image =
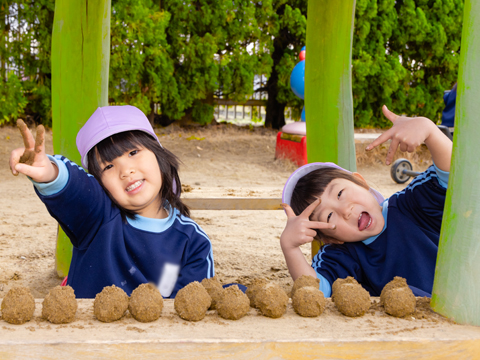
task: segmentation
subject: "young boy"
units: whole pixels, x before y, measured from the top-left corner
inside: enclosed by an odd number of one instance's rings
[[[389,165],[398,146],[403,151],[413,152],[417,146],[425,142],[431,153],[434,165],[417,177],[403,190],[386,200],[375,190],[369,187],[361,175],[347,171],[332,163],[316,163],[308,164],[296,170],[287,181],[283,193],[283,204],[288,218],[286,227],[281,236],[280,241],[290,274],[294,280],[302,275],[317,276],[320,280],[320,288],[326,297],[331,296],[331,286],[336,279],[352,276],[373,296],[379,296],[384,286],[396,276],[404,277],[416,296],[429,296],[432,290],[438,244],[451,159],[452,143],[431,120],[423,117],[408,118],[394,114],[384,106],[383,113],[393,124],[392,128],[381,135],[366,148],[370,150],[390,139],[391,143],[385,163]],[[316,238],[325,244],[315,256],[310,267],[298,246],[311,242]]]

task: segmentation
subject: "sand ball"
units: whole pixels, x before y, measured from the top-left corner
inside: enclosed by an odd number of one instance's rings
[[[42,317],[52,323],[57,324],[64,324],[74,321],[76,312],[78,307],[73,288],[69,286],[56,286],[46,295],[42,305]]]
[[[370,307],[371,303],[370,297],[368,292],[359,284],[344,283],[337,289],[335,294],[334,301],[337,308],[344,315],[352,317],[363,316]]]
[[[207,291],[199,282],[196,281],[189,284],[177,292],[174,302],[174,306],[177,313],[182,319],[190,321],[197,321],[202,320],[205,316],[206,312],[209,308],[212,300]]]
[[[35,308],[35,301],[29,289],[24,287],[17,287],[9,290],[3,300],[1,305],[2,317],[6,322],[19,325],[31,320],[33,316]]]
[[[385,312],[390,315],[397,317],[401,317],[415,313],[416,305],[416,299],[412,291],[409,287],[398,287],[390,290],[386,292],[384,299],[384,304]]]
[[[119,288],[114,285],[110,286],[104,287],[102,291],[96,295],[94,302],[94,314],[97,319],[103,322],[112,322],[120,319],[125,313],[128,307],[129,298],[123,289]]]
[[[203,279],[201,283],[205,288],[210,296],[212,300],[211,305],[209,309],[211,310],[216,309],[216,305],[218,301],[221,297],[223,293],[224,290],[221,284],[216,278],[217,277],[213,277],[206,279],[208,278]]]
[[[273,283],[269,283],[260,288],[256,297],[256,303],[258,308],[264,316],[275,318],[281,317],[286,311],[287,306],[289,298],[283,289],[278,285]]]
[[[350,276],[349,276],[344,279],[339,278],[335,280],[333,284],[332,283],[331,297],[333,302],[334,300],[335,294],[338,289],[341,285],[346,283],[353,284],[358,284],[357,280],[354,278]]]
[[[296,291],[301,288],[307,286],[316,287],[318,290],[320,282],[320,279],[317,278],[312,276],[307,275],[303,275],[296,279],[294,283],[291,292],[291,294],[292,300],[294,296]]]
[[[259,290],[267,285],[268,281],[263,278],[257,278],[259,279],[254,279],[251,284],[247,287],[246,294],[250,301],[250,306],[254,308],[257,308],[258,306],[256,302],[256,298]]]
[[[292,302],[295,312],[302,316],[307,317],[315,317],[321,315],[325,309],[326,304],[326,300],[322,291],[319,290],[318,287],[306,286],[297,290],[292,298]]]
[[[241,318],[247,314],[250,308],[250,301],[247,295],[240,290],[237,285],[232,285],[225,289],[221,298],[217,302],[217,311],[220,316],[225,319],[232,320],[237,320]]]
[[[157,320],[161,315],[163,307],[163,298],[160,292],[156,286],[150,283],[145,283],[138,286],[131,294],[128,306],[129,311],[136,320],[142,322],[149,322]]]
[[[406,279],[401,277],[396,276],[393,280],[386,284],[382,290],[380,297],[380,304],[384,304],[385,297],[387,292],[392,289],[404,287],[408,287]]]

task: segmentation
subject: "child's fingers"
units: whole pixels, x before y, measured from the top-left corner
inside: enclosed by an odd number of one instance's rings
[[[288,219],[289,218],[294,217],[296,216],[293,210],[288,204],[282,203],[281,205],[284,209],[286,213]]]
[[[35,153],[37,154],[42,152],[43,150],[44,152],[44,143],[45,129],[43,125],[38,125],[40,126],[37,126],[36,136],[35,143]]]
[[[27,126],[22,119],[17,119],[17,126],[19,129],[21,133],[24,143],[25,148],[28,149],[33,149],[35,144],[34,141],[33,137],[30,131]]]
[[[19,174],[15,169],[16,164],[18,164],[21,157],[25,150],[24,148],[18,148],[12,151],[10,156],[9,163],[10,168],[13,175],[16,176]]]
[[[393,138],[386,156],[386,165],[390,165],[391,161],[392,161],[400,142],[398,139],[394,138]]]
[[[311,229],[318,229],[322,230],[323,229],[327,229],[331,230],[336,229],[336,225],[335,224],[325,223],[327,222],[310,221],[308,227]]]
[[[313,213],[317,206],[321,203],[321,199],[319,198],[318,198],[307,207],[304,210],[301,214],[302,218],[303,217],[309,218],[312,213]]]
[[[371,150],[381,144],[391,139],[392,135],[390,129],[383,133],[378,137],[371,143],[366,147],[366,150]]]
[[[390,111],[386,106],[387,105],[383,105],[382,107],[382,111],[385,117],[393,123],[395,122],[395,120],[400,116]]]

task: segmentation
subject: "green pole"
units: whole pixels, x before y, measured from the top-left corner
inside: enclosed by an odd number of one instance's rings
[[[305,101],[307,144],[307,152],[308,162],[333,162],[350,171],[356,171],[356,161],[353,119],[353,101],[351,79],[351,61],[355,8],[355,0],[308,0],[305,79]],[[312,258],[318,251],[321,244],[317,241],[312,241]]]
[[[52,40],[52,54],[51,58],[52,72],[53,143],[54,152],[65,156],[80,165],[80,156],[76,147],[76,134],[97,107],[108,105],[108,77],[110,46],[110,22],[111,4],[110,0],[98,0],[94,1],[80,0],[56,0]],[[63,277],[68,274],[72,252],[72,246],[68,238],[63,231],[59,228],[57,240],[56,257],[56,269],[59,276]]]
[[[307,18],[305,86],[305,101],[307,140],[307,153],[309,162],[333,162],[351,171],[356,171],[356,163],[353,120],[353,104],[351,80],[351,61],[355,8],[355,0],[309,0]]]
[[[461,324],[480,325],[480,194],[479,187],[480,171],[476,150],[480,137],[480,123],[478,117],[480,113],[480,70],[478,63],[480,55],[480,0],[465,0],[464,13],[456,108],[453,154],[444,215],[442,225],[432,297],[432,308],[437,312]]]

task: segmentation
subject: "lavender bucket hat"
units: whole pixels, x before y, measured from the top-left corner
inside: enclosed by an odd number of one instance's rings
[[[282,197],[282,202],[286,204],[291,205],[291,200],[293,192],[297,183],[302,177],[311,172],[315,170],[326,168],[334,168],[342,170],[350,174],[353,173],[333,163],[329,162],[323,163],[318,162],[314,163],[307,164],[299,168],[294,172],[291,175],[286,182],[283,190]],[[374,197],[380,205],[385,201],[385,198],[376,190],[370,187],[369,191]]]
[[[90,150],[100,142],[112,135],[122,132],[134,130],[138,130],[143,131],[149,134],[158,141],[158,139],[148,119],[142,111],[133,106],[127,105],[121,106],[112,106],[98,107],[93,114],[79,131],[76,138],[76,144],[81,157],[82,166],[88,170],[88,164],[87,155]]]

